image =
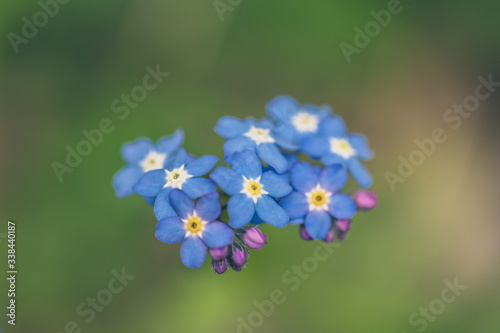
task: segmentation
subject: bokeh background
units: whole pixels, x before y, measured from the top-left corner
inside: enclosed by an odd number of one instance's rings
[[[369,11],[387,9],[387,1],[243,1],[220,18],[211,0],[187,1],[72,1],[60,6],[59,12],[15,53],[7,34],[21,34],[23,16],[30,19],[41,7],[36,1],[1,1],[0,6],[0,173],[1,233],[6,233],[7,219],[17,222],[18,291],[16,328],[6,324],[3,312],[0,329],[7,332],[64,332],[66,323],[74,321],[83,332],[237,332],[237,317],[245,318],[256,309],[252,302],[267,299],[274,288],[284,290],[286,299],[254,332],[418,332],[409,322],[409,316],[440,296],[444,280],[456,278],[468,288],[424,330],[428,332],[499,332],[500,320],[499,138],[498,131],[500,91],[493,94],[455,131],[442,118],[446,110],[475,92],[479,75],[500,81],[500,45],[498,41],[500,2],[494,0],[472,1],[402,1],[403,10],[348,64],[339,46],[341,42],[353,43],[355,27],[363,28],[372,18]],[[218,118],[224,115],[263,117],[265,103],[280,93],[292,95],[302,103],[328,104],[345,119],[351,131],[367,134],[377,157],[366,164],[373,174],[381,205],[373,212],[357,215],[347,240],[293,292],[282,280],[283,273],[312,255],[317,244],[300,240],[294,225],[281,230],[265,227],[270,243],[262,250],[253,252],[245,270],[219,276],[210,269],[208,260],[198,272],[181,265],[178,246],[162,244],[154,238],[155,220],[152,209],[138,196],[116,199],[111,186],[112,175],[123,166],[119,150],[122,144],[143,135],[155,139],[182,127],[186,134],[185,148],[194,155],[213,154],[222,157],[222,140],[212,130]],[[117,127],[60,183],[51,166],[53,161],[64,163],[67,145],[73,147],[84,138],[81,130],[95,129],[102,118],[110,118]],[[397,173],[399,155],[406,157],[417,148],[413,140],[429,138],[433,129],[443,128],[449,138],[392,193],[384,175],[388,171]],[[141,83],[147,66],[157,66],[171,74],[121,121],[111,109],[111,102]],[[78,305],[108,286],[113,270],[124,269],[136,278],[89,323],[75,312]],[[0,279],[1,308],[5,309],[7,283]],[[2,253],[1,268],[6,271],[6,258]],[[3,253],[7,251],[5,240],[0,246]]]

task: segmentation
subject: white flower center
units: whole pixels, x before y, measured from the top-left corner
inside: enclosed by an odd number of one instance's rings
[[[253,126],[251,126],[250,130],[244,134],[246,136],[255,141],[257,145],[261,144],[262,143],[273,143],[275,142],[274,138],[270,135],[270,129],[261,128],[257,128]]]
[[[165,160],[166,159],[168,154],[166,153],[159,153],[154,150],[151,150],[145,158],[139,162],[139,164],[143,170],[144,173],[154,170],[159,169],[163,169],[163,165]]]
[[[171,171],[166,170],[167,175],[166,178],[167,182],[164,186],[164,188],[169,187],[180,189],[182,189],[182,185],[186,182],[186,180],[192,177],[194,177],[185,170],[184,171],[184,166],[183,164],[180,168],[176,168]]]
[[[251,179],[247,179],[244,175],[243,177],[244,180],[243,185],[243,189],[239,192],[245,194],[255,202],[253,203],[257,203],[257,200],[265,194],[269,194],[268,192],[263,189],[263,185],[260,182],[261,176],[255,179],[249,178]]]
[[[345,159],[347,159],[355,155],[356,155],[356,149],[355,151],[346,139],[344,139],[330,138],[330,153],[334,153],[339,155]]]
[[[309,209],[310,211],[315,210],[328,210],[328,205],[330,201],[330,198],[333,194],[325,190],[318,184],[315,188],[313,188],[310,192],[306,193],[306,196],[308,200],[309,204]]]
[[[181,219],[184,224],[184,225],[186,232],[185,237],[197,236],[201,238],[202,238],[203,232],[207,223],[207,222],[203,220],[198,216],[196,211],[195,211],[186,219]]]
[[[298,132],[316,132],[318,128],[319,120],[318,116],[316,116],[307,112],[301,111],[292,117],[291,122]]]

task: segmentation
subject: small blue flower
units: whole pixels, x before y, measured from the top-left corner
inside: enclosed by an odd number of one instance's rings
[[[280,175],[273,171],[262,173],[262,165],[255,152],[248,150],[235,153],[232,162],[232,169],[220,166],[215,169],[209,176],[223,191],[232,196],[228,203],[229,225],[234,228],[238,228],[250,222],[256,213],[260,219],[274,226],[282,228],[288,224],[289,218],[288,214],[276,202],[273,198],[280,198],[288,194],[292,189],[289,183],[287,175]]]
[[[215,128],[215,132],[228,140],[223,145],[224,153],[224,158],[226,163],[231,164],[235,153],[243,151],[247,149],[254,151],[258,155],[261,160],[269,165],[280,174],[287,172],[288,163],[276,144],[278,143],[275,136],[272,131],[273,126],[270,120],[264,118],[258,121],[252,118],[248,118],[244,120],[229,116],[226,116],[219,119]]]
[[[169,192],[169,199],[173,208],[176,212],[176,216],[172,216],[162,219],[157,223],[156,232],[156,238],[162,242],[171,244],[182,242],[180,253],[181,259],[184,265],[193,268],[200,268],[206,259],[207,247],[216,249],[227,246],[233,242],[234,234],[232,230],[225,224],[215,220],[219,217],[221,210],[219,202],[219,196],[217,192],[212,192],[201,196],[195,205],[192,199],[183,191],[178,189],[175,189]]]
[[[347,181],[348,175],[345,167],[339,164],[331,165],[324,168],[320,173],[312,166],[306,162],[297,162],[292,167],[290,173],[290,181],[295,191],[280,200],[279,204],[286,210],[290,217],[290,224],[300,224],[305,223],[307,233],[314,239],[324,239],[327,235],[332,226],[332,217],[339,219],[349,219],[356,213],[356,207],[355,203],[348,195],[337,192],[342,189]]]
[[[301,144],[301,150],[307,154],[314,158],[321,158],[321,162],[325,165],[340,164],[345,166],[360,186],[367,188],[372,185],[372,177],[360,161],[371,159],[374,155],[369,146],[367,139],[362,134],[349,134],[342,118],[338,116],[331,116],[321,122],[318,135],[305,138]]]
[[[158,220],[171,216],[176,216],[175,212],[169,201],[169,192],[173,189],[182,189],[191,199],[195,199],[210,192],[216,191],[215,185],[211,180],[204,178],[199,178],[211,170],[219,160],[216,156],[208,155],[198,158],[190,160],[184,149],[179,149],[176,155],[171,157],[166,163],[166,168],[145,173],[133,188],[137,193],[143,196],[156,196],[156,200],[154,204],[154,211]]]
[[[332,112],[329,106],[318,107],[311,105],[301,105],[295,100],[288,96],[278,96],[267,104],[266,108],[268,115],[272,117],[277,123],[274,130],[279,145],[286,149],[293,150],[298,150],[303,139],[318,132],[319,126],[322,120]]]
[[[122,146],[121,153],[123,158],[127,165],[121,169],[114,175],[112,183],[116,194],[119,198],[131,195],[135,193],[132,188],[143,174],[152,170],[164,168],[168,157],[178,149],[182,145],[184,138],[184,134],[182,130],[177,130],[173,135],[159,139],[154,145],[148,138],[140,138],[132,142],[127,143]],[[149,202],[155,198],[144,198]]]

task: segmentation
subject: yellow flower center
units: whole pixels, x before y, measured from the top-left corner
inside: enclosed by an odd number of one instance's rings
[[[327,197],[324,191],[318,190],[320,191],[316,191],[311,194],[311,199],[310,199],[312,204],[319,207],[319,206],[323,206],[327,201]]]
[[[349,142],[345,139],[330,138],[330,152],[339,155],[345,159],[347,159],[357,154],[356,153],[356,152],[352,147]]]
[[[339,147],[341,150],[348,151],[350,148],[351,150],[351,147],[347,142],[343,141],[339,143]]]
[[[192,217],[188,219],[187,226],[187,230],[193,234],[196,234],[201,231],[203,225],[202,224],[202,220],[198,217]]]
[[[259,195],[261,191],[261,186],[258,182],[254,181],[250,181],[248,184],[247,188],[248,192],[252,194],[253,195]]]

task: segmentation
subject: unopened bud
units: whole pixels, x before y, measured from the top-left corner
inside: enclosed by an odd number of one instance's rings
[[[253,227],[247,230],[243,237],[244,242],[248,248],[257,250],[263,248],[267,242],[267,236],[258,229],[259,228]]]
[[[213,269],[219,274],[223,274],[227,270],[228,266],[227,260],[225,259],[221,260],[213,260],[212,265]]]
[[[355,192],[354,193],[353,198],[356,204],[357,209],[362,211],[366,211],[374,209],[377,205],[378,201],[376,194],[374,192],[367,190],[359,190]]]
[[[228,248],[226,245],[225,247],[219,248],[210,249],[209,252],[211,256],[214,260],[221,260],[225,258],[228,254]]]

